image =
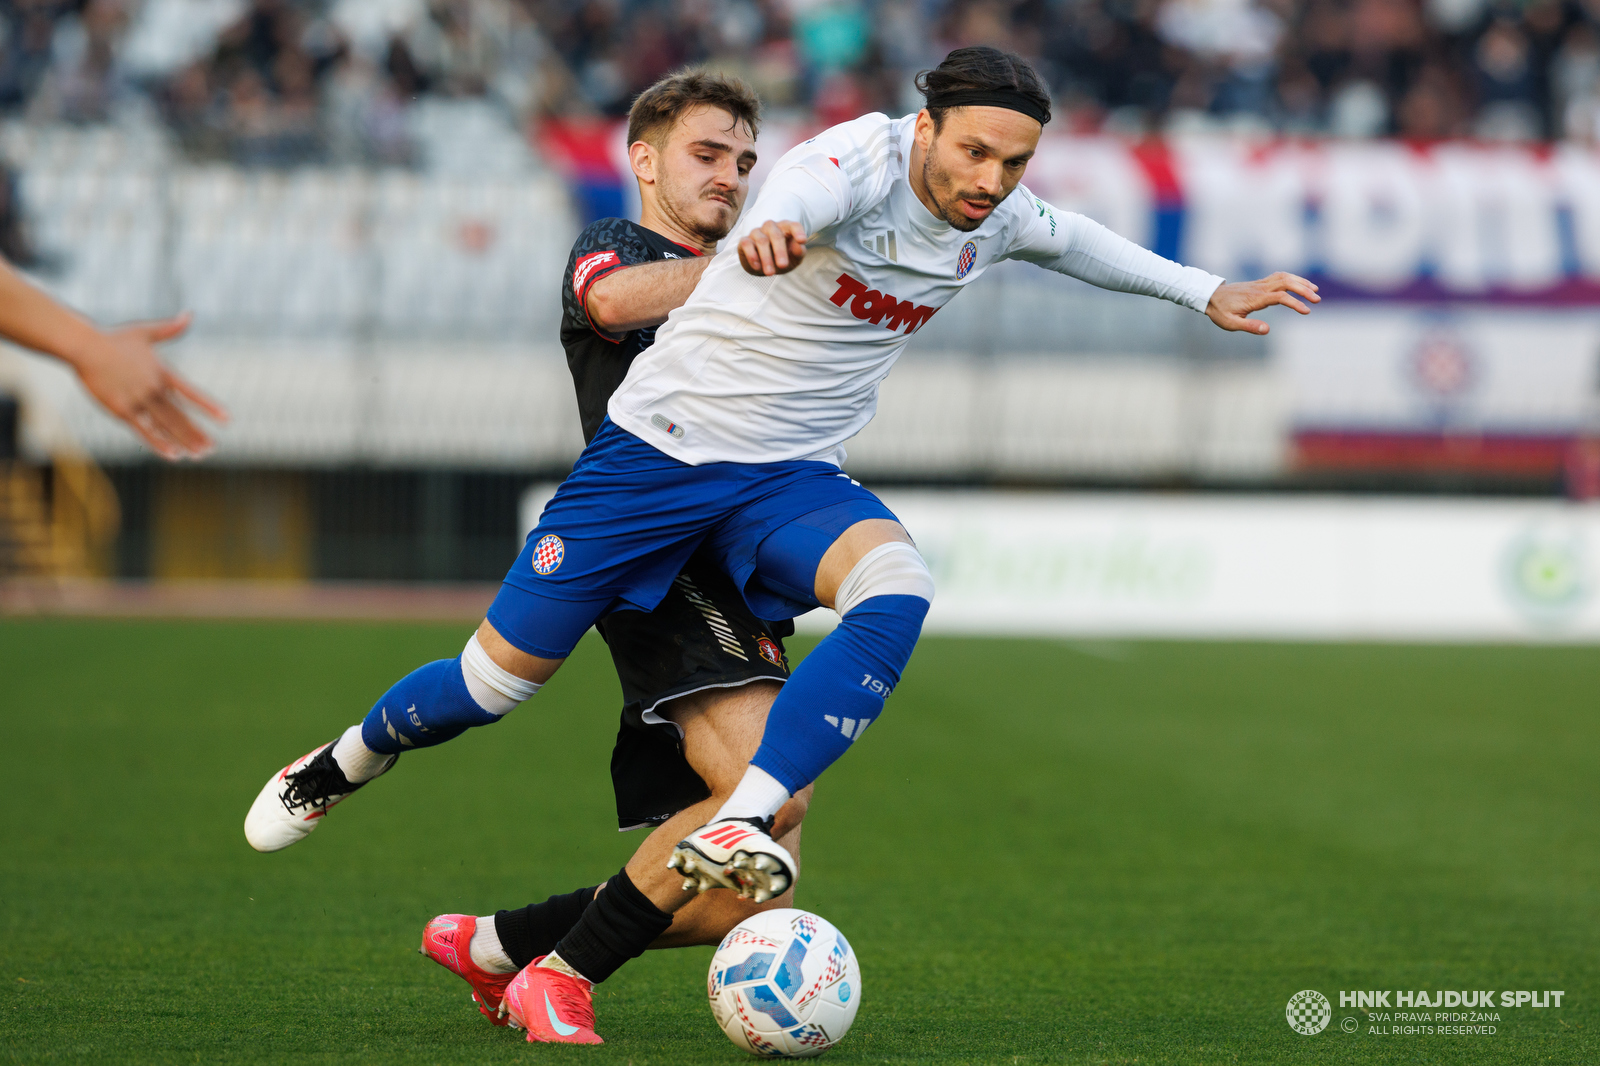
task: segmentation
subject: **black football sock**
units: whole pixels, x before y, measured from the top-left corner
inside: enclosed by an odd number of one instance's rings
[[[658,909],[632,882],[625,868],[609,880],[572,929],[560,940],[555,949],[561,960],[593,983],[603,982],[627,961],[640,955],[671,925],[674,916]]]
[[[592,886],[562,895],[553,895],[544,902],[513,910],[500,910],[495,915],[495,930],[505,953],[519,969],[526,967],[535,959],[550,953],[556,945],[578,922],[594,898],[597,887]]]

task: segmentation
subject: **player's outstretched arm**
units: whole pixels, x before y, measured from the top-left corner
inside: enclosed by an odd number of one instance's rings
[[[799,266],[805,255],[808,236],[806,228],[798,221],[766,221],[738,241],[738,251],[741,264],[747,273],[757,276],[773,276],[789,272]]]
[[[100,329],[26,281],[8,265],[0,261],[0,336],[20,345],[58,358],[73,368],[89,393],[164,458],[200,457],[212,450],[213,440],[194,420],[180,401],[187,401],[220,423],[228,419],[223,408],[169,368],[160,359],[154,345],[181,335],[190,323],[188,314],[160,321],[131,324],[107,331]]]
[[[658,326],[665,322],[670,312],[688,299],[711,260],[710,255],[695,258],[643,263],[610,273],[591,286],[585,299],[590,322],[603,331],[614,334]]]
[[[1224,283],[1214,290],[1205,314],[1223,330],[1252,332],[1258,335],[1266,335],[1270,328],[1267,323],[1248,318],[1251,313],[1276,305],[1287,306],[1304,315],[1310,311],[1295,295],[1313,303],[1321,302],[1317,286],[1304,278],[1284,272],[1277,272],[1264,279],[1246,282]]]

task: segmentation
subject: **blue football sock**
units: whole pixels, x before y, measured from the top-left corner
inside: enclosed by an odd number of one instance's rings
[[[911,655],[930,604],[926,598],[909,595],[883,595],[866,599],[853,608],[798,666],[771,707],[760,748],[750,762],[773,776],[793,794],[812,782],[845,751],[881,713],[884,699],[900,681],[901,672]]]
[[[362,722],[362,742],[374,752],[392,754],[408,749],[432,746],[452,739],[471,727],[492,724],[504,717],[485,710],[471,696],[464,677],[461,658],[433,662],[419,668],[400,680],[379,701]]]

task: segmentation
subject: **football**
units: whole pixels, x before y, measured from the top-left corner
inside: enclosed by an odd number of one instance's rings
[[[709,1003],[718,1024],[737,1046],[756,1054],[772,1057],[808,1057],[821,1054],[844,1037],[855,1017],[861,998],[861,977],[857,959],[847,939],[830,923],[816,915],[797,909],[777,909],[760,913],[739,924],[722,941],[712,959],[708,980]]]

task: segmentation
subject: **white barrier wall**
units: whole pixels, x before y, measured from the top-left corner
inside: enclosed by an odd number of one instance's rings
[[[999,363],[936,359],[904,361],[884,384],[877,419],[847,445],[852,472],[876,477],[1069,476],[1270,478],[1283,469],[1285,442],[1281,400],[1267,364],[1215,365],[1135,356],[1074,359],[1029,353]],[[583,442],[569,373],[561,349],[548,345],[354,343],[200,338],[171,347],[172,362],[228,407],[233,419],[218,435],[217,462],[237,465],[286,463],[322,467],[352,462],[421,466],[450,465],[482,469],[555,469],[576,460]],[[73,440],[104,461],[133,462],[144,450],[129,430],[97,408],[62,365],[0,349],[0,385],[13,379],[35,411],[47,412]],[[44,442],[29,434],[32,451],[44,450]]]
[[[231,421],[217,432],[216,463],[324,467],[350,463],[419,467],[450,466],[474,469],[549,469],[573,462],[584,445],[570,376],[560,348],[486,344],[386,343],[379,349],[347,342],[195,339],[171,346],[172,364],[228,408]],[[18,389],[25,400],[24,446],[36,455],[63,441],[73,441],[104,462],[131,462],[149,455],[130,430],[98,408],[63,364],[23,354],[0,344],[0,386]]]
[[[1600,507],[1536,502],[1083,494],[1020,494],[963,492],[885,492],[884,501],[902,518],[931,565],[938,591],[927,625],[928,632],[1119,637],[1464,641],[1600,641],[1595,561],[1600,550]],[[803,627],[813,630],[831,625],[832,612],[816,612]]]

